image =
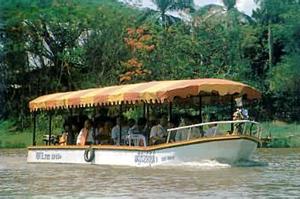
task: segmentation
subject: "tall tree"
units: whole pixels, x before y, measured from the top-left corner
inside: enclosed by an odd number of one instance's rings
[[[245,14],[237,10],[235,0],[224,0],[222,5],[210,4],[200,8],[199,10],[195,12],[193,19],[195,20],[193,24],[195,32],[199,33],[204,31],[206,35],[206,31],[218,35],[216,39],[220,37],[218,43],[222,45],[220,48],[223,49],[223,53],[219,52],[224,57],[219,59],[222,62],[216,63],[221,70],[219,71],[225,71],[226,76],[228,77],[228,74],[232,73],[232,77],[238,78],[244,76],[240,75],[235,71],[240,71],[242,75],[243,71],[248,71],[250,61],[248,56],[245,51],[248,45],[249,36],[247,35],[247,31],[249,31],[249,27],[253,20]],[[200,38],[195,38],[196,40],[200,40]],[[200,34],[201,37],[204,34]],[[207,57],[206,60],[210,60]],[[217,42],[215,45],[218,46]],[[195,36],[200,37],[195,34]]]
[[[267,42],[268,48],[268,63],[266,66],[266,70],[273,67],[274,64],[276,64],[276,60],[274,60],[274,44],[273,25],[279,22],[280,20],[280,13],[281,13],[284,6],[284,4],[288,4],[289,0],[285,1],[277,0],[255,0],[255,1],[259,6],[259,8],[253,12],[253,16],[259,23],[263,24],[264,27],[267,27],[267,38],[268,44]]]
[[[157,10],[153,10],[149,9],[148,10],[141,18],[140,20],[143,20],[148,18],[153,19],[164,27],[168,27],[176,22],[181,20],[181,19],[170,14],[167,12],[174,11],[183,11],[190,12],[194,10],[194,1],[192,0],[151,0],[156,6]]]
[[[253,20],[249,16],[244,13],[239,11],[236,7],[236,0],[224,0],[222,1],[223,5],[211,4],[206,5],[200,8],[195,14],[195,16],[199,16],[202,17],[202,20],[219,20],[224,21],[227,26],[230,24],[235,23],[243,24],[252,23]]]

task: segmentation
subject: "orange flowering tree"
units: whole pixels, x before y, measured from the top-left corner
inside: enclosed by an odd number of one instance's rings
[[[146,67],[148,61],[146,61],[149,57],[151,53],[155,48],[155,44],[154,46],[153,41],[151,34],[144,28],[141,27],[137,28],[129,28],[128,27],[126,37],[123,39],[130,52],[130,57],[127,61],[121,62],[122,72],[119,76],[119,83],[125,83],[137,81],[143,79],[147,79],[151,75],[151,71]]]

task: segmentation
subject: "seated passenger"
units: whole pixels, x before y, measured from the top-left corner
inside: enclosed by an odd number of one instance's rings
[[[131,117],[128,121],[128,125],[129,129],[134,127],[136,123],[134,119],[132,118]]]
[[[159,121],[159,124],[152,127],[150,133],[150,144],[154,145],[155,144],[159,144],[164,143],[166,142],[167,132],[166,127],[167,129],[167,119],[165,115],[161,116],[161,117]]]
[[[206,130],[204,136],[208,137],[217,136],[215,135],[220,135],[220,132],[218,130],[218,124],[211,124],[207,126],[210,127]],[[210,118],[210,122],[214,122],[218,120],[217,119],[215,115],[213,114],[211,114]]]
[[[207,126],[210,128],[206,130],[204,135],[205,137],[209,137],[216,136],[218,133],[219,135],[217,128],[218,125],[216,124],[211,124]]]
[[[84,124],[84,128],[82,128],[77,138],[76,144],[79,145],[84,146],[82,145],[90,144],[94,144],[93,132],[91,120],[89,119],[87,120],[86,120]]]
[[[116,119],[116,124],[112,129],[111,135],[111,139],[112,139],[114,144],[121,145],[119,144],[124,144],[127,136],[128,134],[128,127],[127,122],[125,118],[121,116]],[[120,140],[120,127],[121,129],[121,143]]]
[[[145,118],[138,118],[137,124],[134,124],[130,129],[129,127],[128,134],[141,134],[145,135],[146,131],[145,133],[147,121]]]
[[[70,130],[68,134],[67,144],[70,145],[75,145],[76,143],[76,139],[79,133],[78,124],[72,119],[68,121],[70,121]]]
[[[194,139],[201,137],[201,133],[200,132],[199,127],[191,127],[193,128],[188,128],[182,129],[177,131],[175,137],[175,141],[182,141]],[[181,126],[187,126],[192,125],[192,120],[191,116],[187,115],[185,115],[184,117],[183,115],[182,121],[180,125]]]
[[[69,124],[65,122],[63,126],[64,128],[64,130],[59,138],[59,145],[65,146],[65,144],[66,146],[68,142],[68,138],[70,129]]]
[[[111,129],[112,124],[110,120],[108,118],[108,120],[104,122],[105,121],[98,121],[95,133],[95,144],[110,144],[112,143],[111,134]]]
[[[179,125],[179,118],[175,117],[173,117],[168,123],[168,127],[169,129],[178,127]],[[176,131],[172,131],[170,134],[169,142],[174,142],[175,140],[176,135]]]
[[[128,131],[129,136],[132,137],[134,135],[139,135],[139,139],[140,138],[135,145],[143,146],[147,144],[148,143],[143,143],[146,142],[147,130],[147,120],[144,118],[139,118],[136,125],[133,125]],[[131,140],[130,141],[131,143]]]

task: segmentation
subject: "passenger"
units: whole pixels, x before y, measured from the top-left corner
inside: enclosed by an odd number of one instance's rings
[[[111,133],[113,125],[112,118],[108,118],[105,122],[104,124],[103,131],[102,130],[100,137],[101,135],[102,140],[101,138],[100,144],[112,144],[111,135]]]
[[[196,138],[203,137],[205,133],[203,129],[203,126],[198,126],[200,127],[194,128],[197,130],[194,130],[194,138]],[[198,124],[199,122],[199,115],[195,116],[194,116],[190,119],[192,120],[192,124]]]
[[[132,118],[131,117],[128,121],[128,125],[129,129],[133,127],[136,123],[134,119]]]
[[[70,130],[70,127],[68,123],[66,121],[63,126],[64,130],[59,138],[59,145],[66,146],[68,142],[68,138]]]
[[[182,129],[177,131],[175,137],[175,141],[182,141],[194,139],[201,137],[201,135],[200,131],[198,127],[191,127],[193,128],[188,128]],[[183,116],[183,119],[180,125],[181,126],[187,126],[192,125],[192,120],[191,116],[187,115]]]
[[[233,120],[241,120],[245,119],[242,117],[244,117],[241,109],[239,108],[237,108],[236,112],[234,112],[233,116]],[[242,129],[243,129],[242,123],[234,123],[234,125],[233,134],[237,135],[242,133]]]
[[[207,137],[210,137],[215,136],[220,134],[220,132],[218,130],[218,125],[216,124],[212,124],[208,125],[209,129],[206,130],[204,135]],[[217,119],[215,115],[216,114],[211,114],[210,118],[210,122],[214,122],[218,120]]]
[[[76,120],[77,119],[76,123],[78,124],[79,129],[85,128],[84,127],[85,121],[89,119],[87,115],[83,114],[83,111],[81,111],[77,116]]]
[[[147,124],[147,120],[144,118],[138,118],[137,124],[133,125],[130,129],[129,127],[128,134],[141,134],[145,135],[146,133],[145,131],[147,127],[146,124]]]
[[[141,118],[141,121],[138,121],[138,125],[144,126],[142,132],[142,133],[145,137],[147,141],[147,144],[150,136],[150,132],[153,125],[150,125],[153,123],[149,121],[145,118]]]
[[[138,126],[134,119],[130,118],[132,119],[129,119],[128,124],[129,124],[128,135],[133,134],[139,134],[138,127]]]
[[[93,133],[92,124],[90,119],[89,119],[87,120],[86,120],[84,124],[84,128],[82,128],[77,138],[77,140],[76,144],[79,145],[83,146],[84,145],[89,144],[93,144],[94,142]]]
[[[102,134],[103,136],[104,127],[104,123],[103,121],[99,121],[99,119],[96,123],[95,130],[94,138],[95,144],[100,144],[102,139],[103,140],[104,140]]]
[[[136,128],[131,129],[134,131],[129,131],[129,135],[136,134],[138,134],[139,135],[139,139],[135,145],[137,145],[142,146],[147,145],[147,134],[148,136],[147,127],[147,119],[143,117],[139,117],[137,121]]]
[[[150,133],[150,144],[154,145],[155,144],[159,144],[164,143],[166,142],[167,132],[166,127],[167,129],[167,117],[164,115],[162,115],[160,119],[159,124],[152,127]]]
[[[131,146],[132,141],[133,142],[135,146],[142,146],[147,145],[147,141],[146,136],[147,138],[147,131],[146,133],[147,127],[147,122],[146,118],[140,117],[142,118],[138,118],[137,123],[130,128],[129,127],[128,134],[128,140],[130,137],[130,141],[129,139],[128,141]],[[134,137],[136,138],[133,138]]]
[[[173,117],[168,123],[168,128],[175,128],[179,126],[179,118],[175,117]],[[172,131],[170,135],[169,142],[175,142],[176,132],[177,131]]]
[[[116,121],[116,125],[112,128],[111,136],[111,140],[112,138],[114,144],[121,145],[119,144],[124,144],[127,136],[128,135],[128,131],[129,127],[128,127],[126,119],[122,116],[121,117],[117,117]],[[120,140],[120,127],[121,129],[121,143]]]
[[[76,143],[76,139],[79,133],[78,125],[72,118],[70,121],[71,126],[70,124],[70,130],[68,134],[68,138],[67,143],[69,145],[75,145]]]

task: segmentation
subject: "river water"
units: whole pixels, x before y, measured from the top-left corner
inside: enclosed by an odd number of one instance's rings
[[[176,166],[161,166],[150,168],[116,167],[108,166],[83,165],[63,164],[30,164],[26,163],[27,150],[4,149],[0,149],[0,198],[280,198],[285,197],[296,198],[300,198],[300,148],[296,149],[261,149],[257,150],[253,157],[253,161],[245,162],[234,165],[230,165],[219,163],[215,161],[208,161],[188,163]]]

